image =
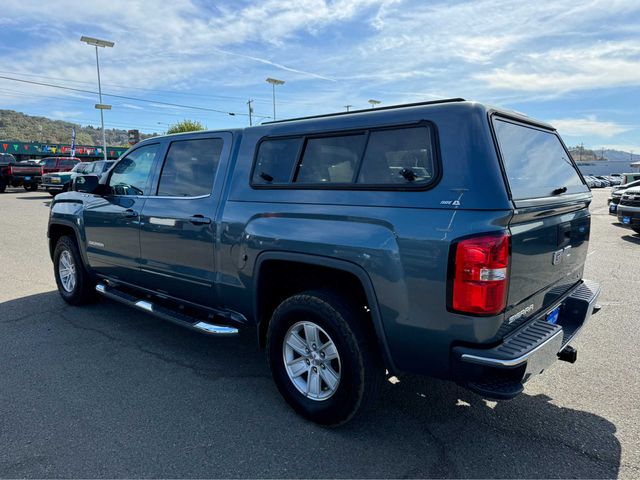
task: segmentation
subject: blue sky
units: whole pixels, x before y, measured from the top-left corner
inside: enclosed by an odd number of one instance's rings
[[[518,1],[300,0],[146,2],[127,0],[93,1],[49,0],[45,2],[3,0],[0,40],[0,75],[92,91],[97,90],[94,50],[79,41],[81,34],[115,41],[115,48],[100,50],[103,92],[152,101],[148,102],[106,97],[114,109],[105,113],[106,127],[137,128],[144,132],[163,131],[167,125],[185,118],[199,120],[209,128],[240,127],[248,124],[246,100],[253,99],[255,115],[272,116],[271,87],[264,81],[267,76],[287,81],[276,90],[278,118],[342,111],[345,105],[367,109],[367,99],[378,99],[385,105],[459,96],[516,110],[555,124],[569,145],[580,144],[594,148],[609,147],[640,152],[640,2],[636,0],[579,1],[563,0],[530,2]],[[87,124],[99,125],[95,95],[0,79],[0,107]],[[165,106],[153,100],[219,110],[224,113]]]

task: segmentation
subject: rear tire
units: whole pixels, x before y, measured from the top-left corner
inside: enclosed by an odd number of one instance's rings
[[[0,178],[0,193],[4,193],[6,189],[6,184],[4,180]]]
[[[59,293],[66,302],[73,305],[79,305],[89,303],[96,298],[95,283],[90,274],[85,268],[75,241],[71,236],[62,236],[58,241],[55,248],[53,257],[55,278]]]
[[[37,183],[33,183],[32,185],[31,183],[29,190],[34,192],[38,190],[38,185]]]
[[[268,328],[267,345],[267,357],[274,380],[281,394],[294,410],[307,419],[323,425],[334,426],[345,423],[364,408],[374,403],[383,380],[385,371],[377,349],[374,335],[365,327],[367,319],[358,309],[333,292],[325,290],[305,292],[292,296],[280,304],[274,312]]]

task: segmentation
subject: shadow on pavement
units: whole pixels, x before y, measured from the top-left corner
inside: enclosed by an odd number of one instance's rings
[[[32,196],[20,196],[16,197],[17,199],[24,200],[50,200],[52,197],[48,194],[44,195]]]
[[[595,414],[556,405],[550,396],[524,394],[510,402],[492,403],[450,382],[411,376],[402,377],[399,384],[387,384],[377,407],[337,429],[321,428],[296,416],[279,395],[271,381],[263,353],[258,349],[254,329],[246,329],[239,337],[222,339],[207,337],[106,300],[84,307],[69,307],[52,291],[0,303],[0,391],[0,477],[334,477],[613,478],[619,473],[621,450],[613,423]]]
[[[640,234],[635,234],[637,235],[623,235],[621,238],[622,240],[633,243],[638,244],[640,244]]]

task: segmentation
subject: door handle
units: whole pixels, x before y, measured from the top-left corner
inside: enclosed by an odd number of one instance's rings
[[[135,211],[131,209],[127,209],[121,214],[126,218],[133,218],[138,216],[138,212]]]
[[[189,217],[189,222],[195,225],[199,225],[210,224],[211,222],[211,218],[203,216],[203,215],[198,214],[193,216]]]

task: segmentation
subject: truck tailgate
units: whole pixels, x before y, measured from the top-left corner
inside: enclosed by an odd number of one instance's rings
[[[511,238],[511,261],[510,282],[505,319],[506,324],[515,326],[541,309],[551,307],[554,302],[581,279],[587,254],[590,229],[590,215],[588,209],[588,202],[583,201],[567,205],[562,208],[531,211],[515,214],[510,224]]]
[[[590,229],[590,214],[588,208],[591,201],[591,195],[569,154],[555,131],[535,125],[531,125],[506,118],[493,117],[493,126],[506,179],[514,206],[514,213],[509,225],[511,236],[511,254],[507,303],[503,324],[498,334],[503,336],[543,309],[550,309],[573,286],[581,280],[587,254]]]

